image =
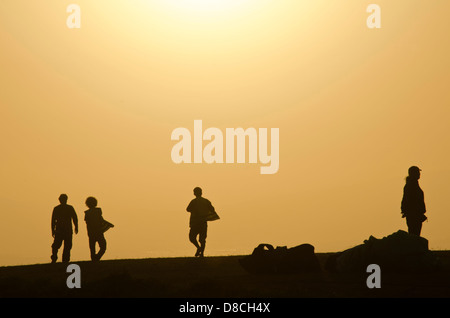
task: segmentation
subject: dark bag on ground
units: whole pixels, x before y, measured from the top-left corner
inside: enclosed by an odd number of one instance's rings
[[[286,274],[319,271],[321,270],[320,264],[314,251],[314,246],[307,244],[303,244],[292,248],[282,247],[278,247],[275,249],[271,244],[261,244],[254,249],[253,253],[239,260],[241,266],[248,272],[256,274]]]
[[[428,240],[422,237],[410,234],[404,231],[400,230],[381,239],[371,236],[361,244],[330,256],[326,261],[325,268],[327,271],[340,273],[349,272],[365,272],[369,264],[376,264],[380,266],[383,271],[392,272],[422,272],[435,270],[438,265],[438,260],[428,248]]]

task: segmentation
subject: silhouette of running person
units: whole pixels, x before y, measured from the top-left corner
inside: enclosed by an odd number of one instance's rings
[[[203,257],[206,243],[207,231],[207,217],[211,212],[215,213],[215,210],[211,203],[208,199],[202,197],[202,188],[196,187],[193,191],[196,198],[191,200],[186,210],[191,213],[190,217],[189,226],[190,226],[189,237],[190,242],[197,248],[195,255],[197,257]],[[197,242],[197,235],[200,238]]]
[[[420,178],[421,170],[416,166],[411,166],[408,170],[408,175],[406,178],[406,183],[404,187],[402,200],[401,204],[401,208],[402,218],[406,217],[406,221],[408,228],[408,233],[419,236],[422,228],[422,223],[428,218],[425,216],[426,210],[424,199],[424,193],[420,187],[418,181]]]
[[[58,259],[57,255],[59,249],[64,242],[64,247],[62,257],[62,262],[66,263],[70,261],[70,254],[72,246],[72,238],[73,234],[72,221],[75,229],[75,234],[79,233],[78,232],[78,220],[77,215],[73,207],[67,204],[68,196],[65,194],[61,194],[59,197],[60,205],[54,207],[52,214],[51,223],[51,232],[54,239],[52,246],[52,252],[51,259],[54,264]]]
[[[88,197],[86,200],[86,205],[89,209],[85,211],[85,218],[89,240],[90,255],[92,261],[99,261],[104,254],[106,250],[106,245],[107,245],[102,228],[104,221],[101,208],[97,207],[97,199],[93,197]],[[99,248],[98,254],[96,252],[96,245],[98,242]]]

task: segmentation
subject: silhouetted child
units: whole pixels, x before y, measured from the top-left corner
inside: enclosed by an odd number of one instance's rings
[[[425,215],[426,209],[424,199],[424,194],[422,190],[419,185],[418,181],[420,178],[420,169],[416,166],[411,166],[408,171],[408,177],[406,177],[406,183],[404,187],[404,191],[402,200],[401,205],[401,209],[402,217],[406,217],[406,220],[408,228],[408,232],[415,235],[420,236],[422,224],[427,218]]]
[[[91,259],[93,261],[99,261],[104,254],[106,250],[106,240],[104,236],[104,228],[105,220],[103,219],[102,212],[101,208],[97,207],[97,200],[93,197],[88,197],[86,200],[86,206],[89,207],[89,210],[85,211],[85,218],[89,240],[89,244]],[[96,254],[96,242],[99,246],[99,250]]]
[[[54,239],[52,246],[52,255],[51,257],[52,263],[56,262],[58,257],[57,256],[58,251],[64,241],[64,247],[62,257],[62,261],[66,263],[70,261],[70,253],[72,246],[72,238],[73,234],[72,221],[75,228],[75,234],[79,233],[78,232],[78,220],[77,215],[73,207],[67,204],[68,196],[65,194],[61,194],[59,198],[60,205],[54,207],[51,220],[51,232]]]
[[[212,214],[216,214],[214,208],[211,203],[208,199],[202,197],[202,188],[196,187],[193,191],[196,198],[191,201],[188,206],[186,210],[191,213],[190,218],[189,224],[190,228],[189,237],[190,242],[197,248],[195,255],[197,257],[203,257],[206,243],[207,231],[207,225],[208,217]],[[199,241],[197,241],[197,236],[199,236]]]

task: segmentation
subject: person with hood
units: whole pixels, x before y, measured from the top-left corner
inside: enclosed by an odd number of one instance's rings
[[[107,244],[104,235],[105,228],[104,227],[106,222],[103,218],[101,208],[97,207],[97,199],[93,197],[88,197],[86,200],[86,205],[89,209],[85,211],[85,221],[87,226],[87,230],[89,239],[89,244],[91,259],[93,261],[99,261],[104,254],[106,250],[106,246]],[[96,252],[96,245],[98,242],[99,248],[98,254]]]

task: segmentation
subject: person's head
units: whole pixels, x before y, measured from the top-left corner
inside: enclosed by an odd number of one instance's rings
[[[411,166],[408,170],[408,178],[412,180],[418,180],[420,179],[421,169],[416,166]]]
[[[59,197],[59,202],[62,204],[66,204],[68,199],[68,196],[65,194],[61,194]]]
[[[98,203],[96,198],[92,197],[88,197],[86,200],[86,206],[90,208],[94,208],[97,206],[97,202]]]
[[[195,187],[193,191],[195,196],[197,197],[201,197],[202,195],[202,189],[199,187]]]

